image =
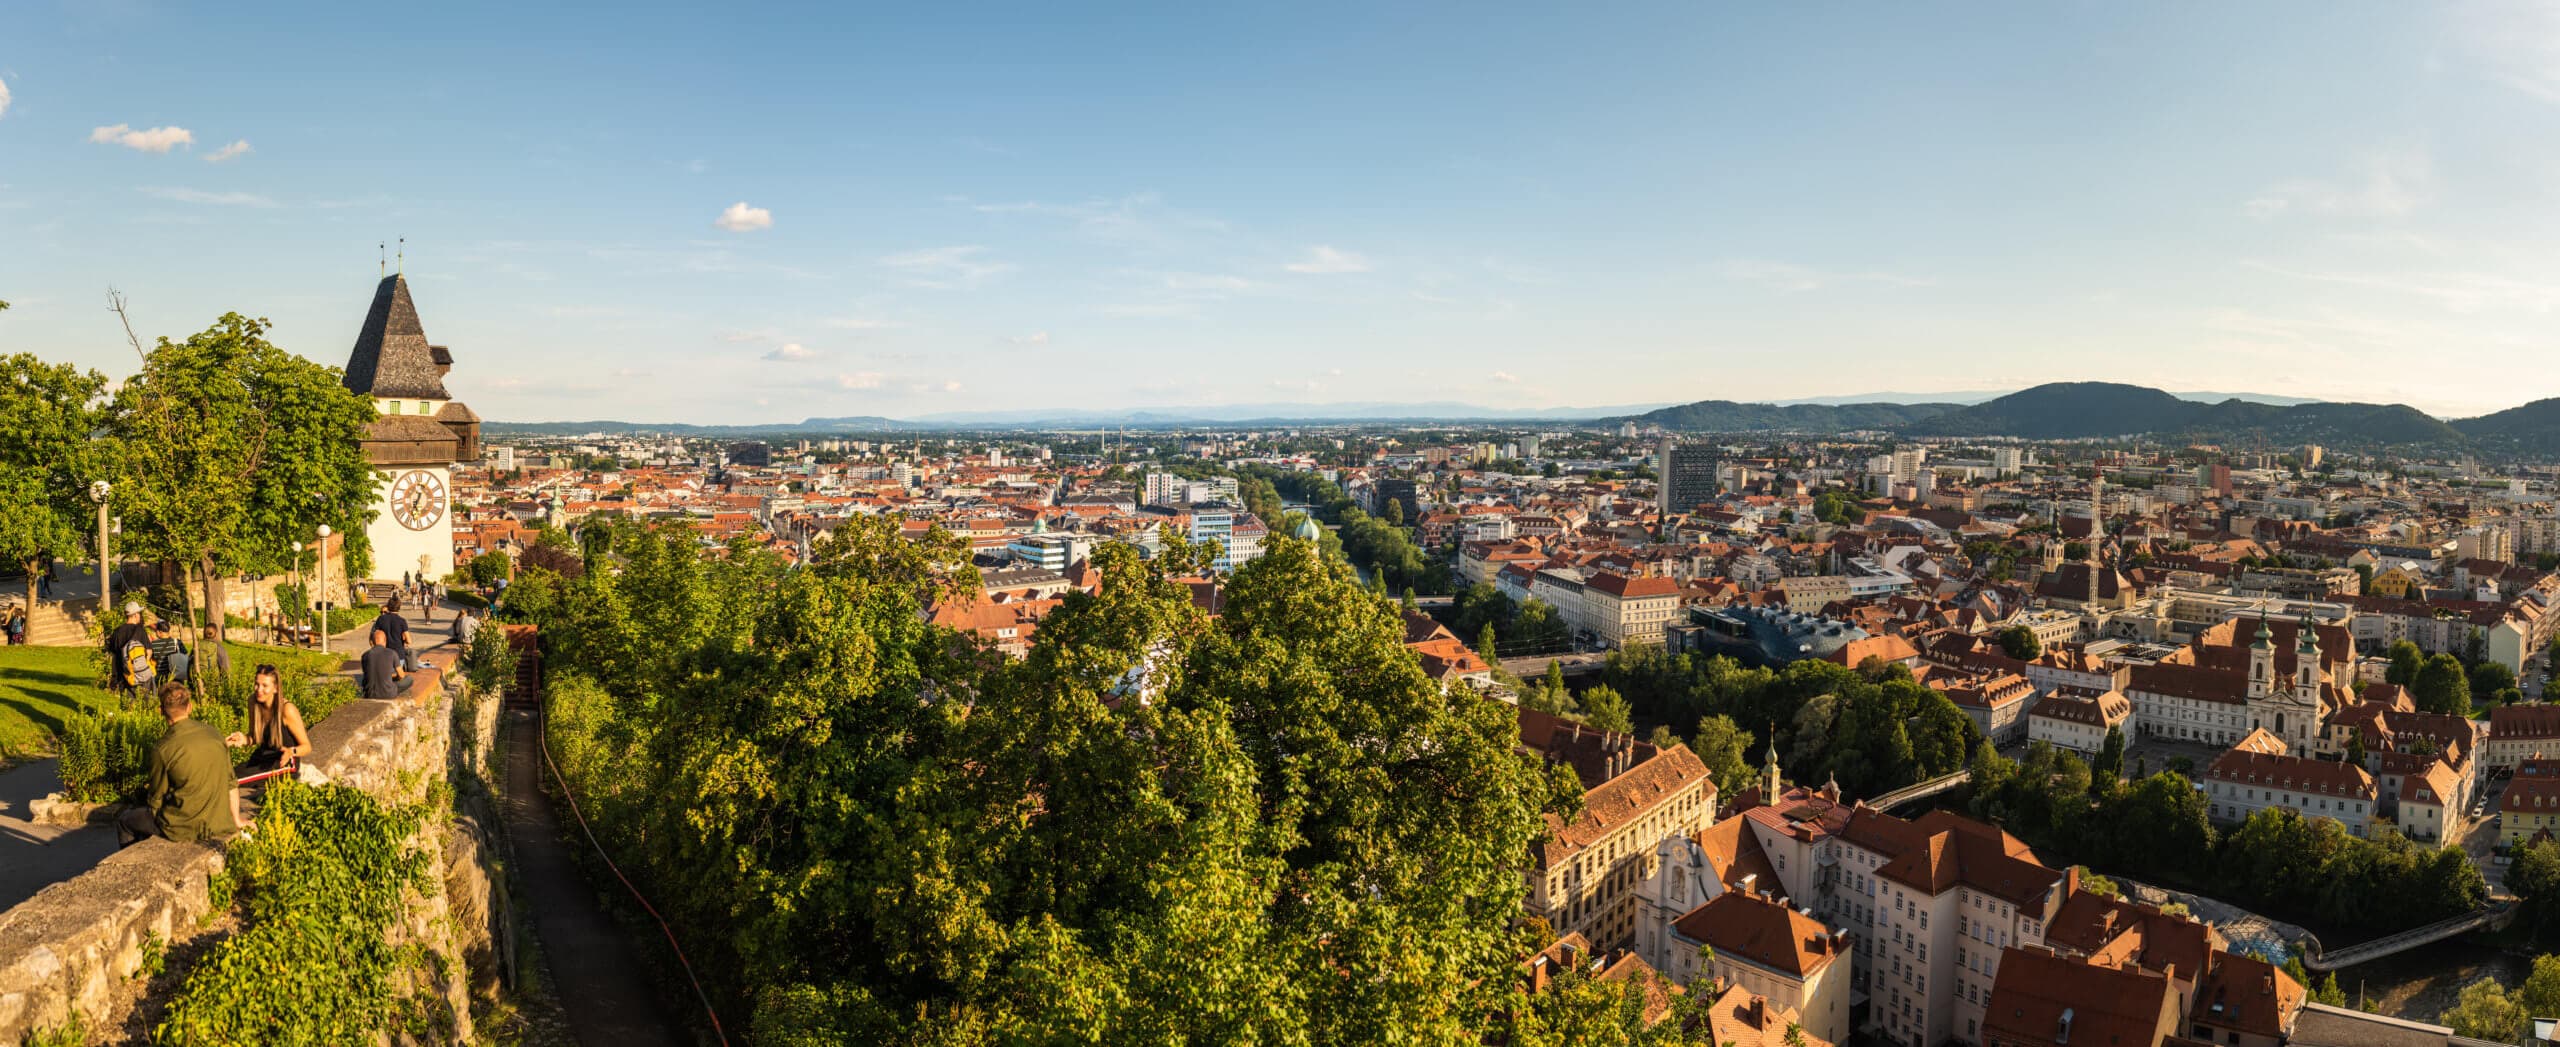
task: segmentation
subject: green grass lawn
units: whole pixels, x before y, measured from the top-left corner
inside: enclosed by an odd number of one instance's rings
[[[117,699],[97,685],[97,672],[88,647],[0,646],[0,766],[28,756],[46,756],[55,754],[54,737],[72,713],[113,708]],[[236,644],[230,646],[235,666],[300,659],[324,671],[340,661],[334,657],[324,658],[313,652]]]

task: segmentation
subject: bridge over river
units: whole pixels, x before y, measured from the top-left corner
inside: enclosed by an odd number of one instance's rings
[[[2501,928],[2512,922],[2518,902],[2498,902],[2475,911],[2328,952],[2314,935],[2305,934],[2302,949],[2302,962],[2308,970],[2325,971],[2349,967],[2456,937],[2477,930]]]

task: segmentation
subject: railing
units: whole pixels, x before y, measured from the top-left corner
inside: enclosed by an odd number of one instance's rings
[[[2490,905],[2478,910],[2347,947],[2335,953],[2326,952],[2315,936],[2306,936],[2302,958],[2305,968],[2316,971],[2326,971],[2351,966],[2496,925],[2509,917],[2515,903],[2507,902]]]
[[[1868,800],[1868,806],[1881,810],[1889,810],[1912,802],[1941,794],[1963,786],[1970,782],[1970,770],[1963,770],[1913,784]]]

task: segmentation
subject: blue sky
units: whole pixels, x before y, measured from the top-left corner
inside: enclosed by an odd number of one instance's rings
[[[227,309],[273,318],[282,345],[341,363],[369,299],[378,241],[408,237],[408,269],[430,336],[456,351],[455,393],[494,419],[791,420],[806,416],[1291,401],[1450,400],[1519,407],[1996,388],[2070,378],[2400,402],[2460,415],[2560,393],[2560,7],[2375,3],[1908,5],[917,5],[918,9],[624,3],[579,14],[540,4],[206,4],[24,0],[0,10],[0,300],[0,348],[132,371],[104,291],[123,290],[146,337],[200,330]]]

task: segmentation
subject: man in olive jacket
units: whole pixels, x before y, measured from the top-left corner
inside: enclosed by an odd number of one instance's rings
[[[185,843],[230,836],[239,829],[238,793],[231,760],[222,735],[211,726],[192,719],[193,701],[187,685],[171,682],[160,689],[161,711],[170,728],[154,748],[149,759],[149,786],[140,804],[125,811],[118,823],[120,844],[127,846],[154,835]]]

